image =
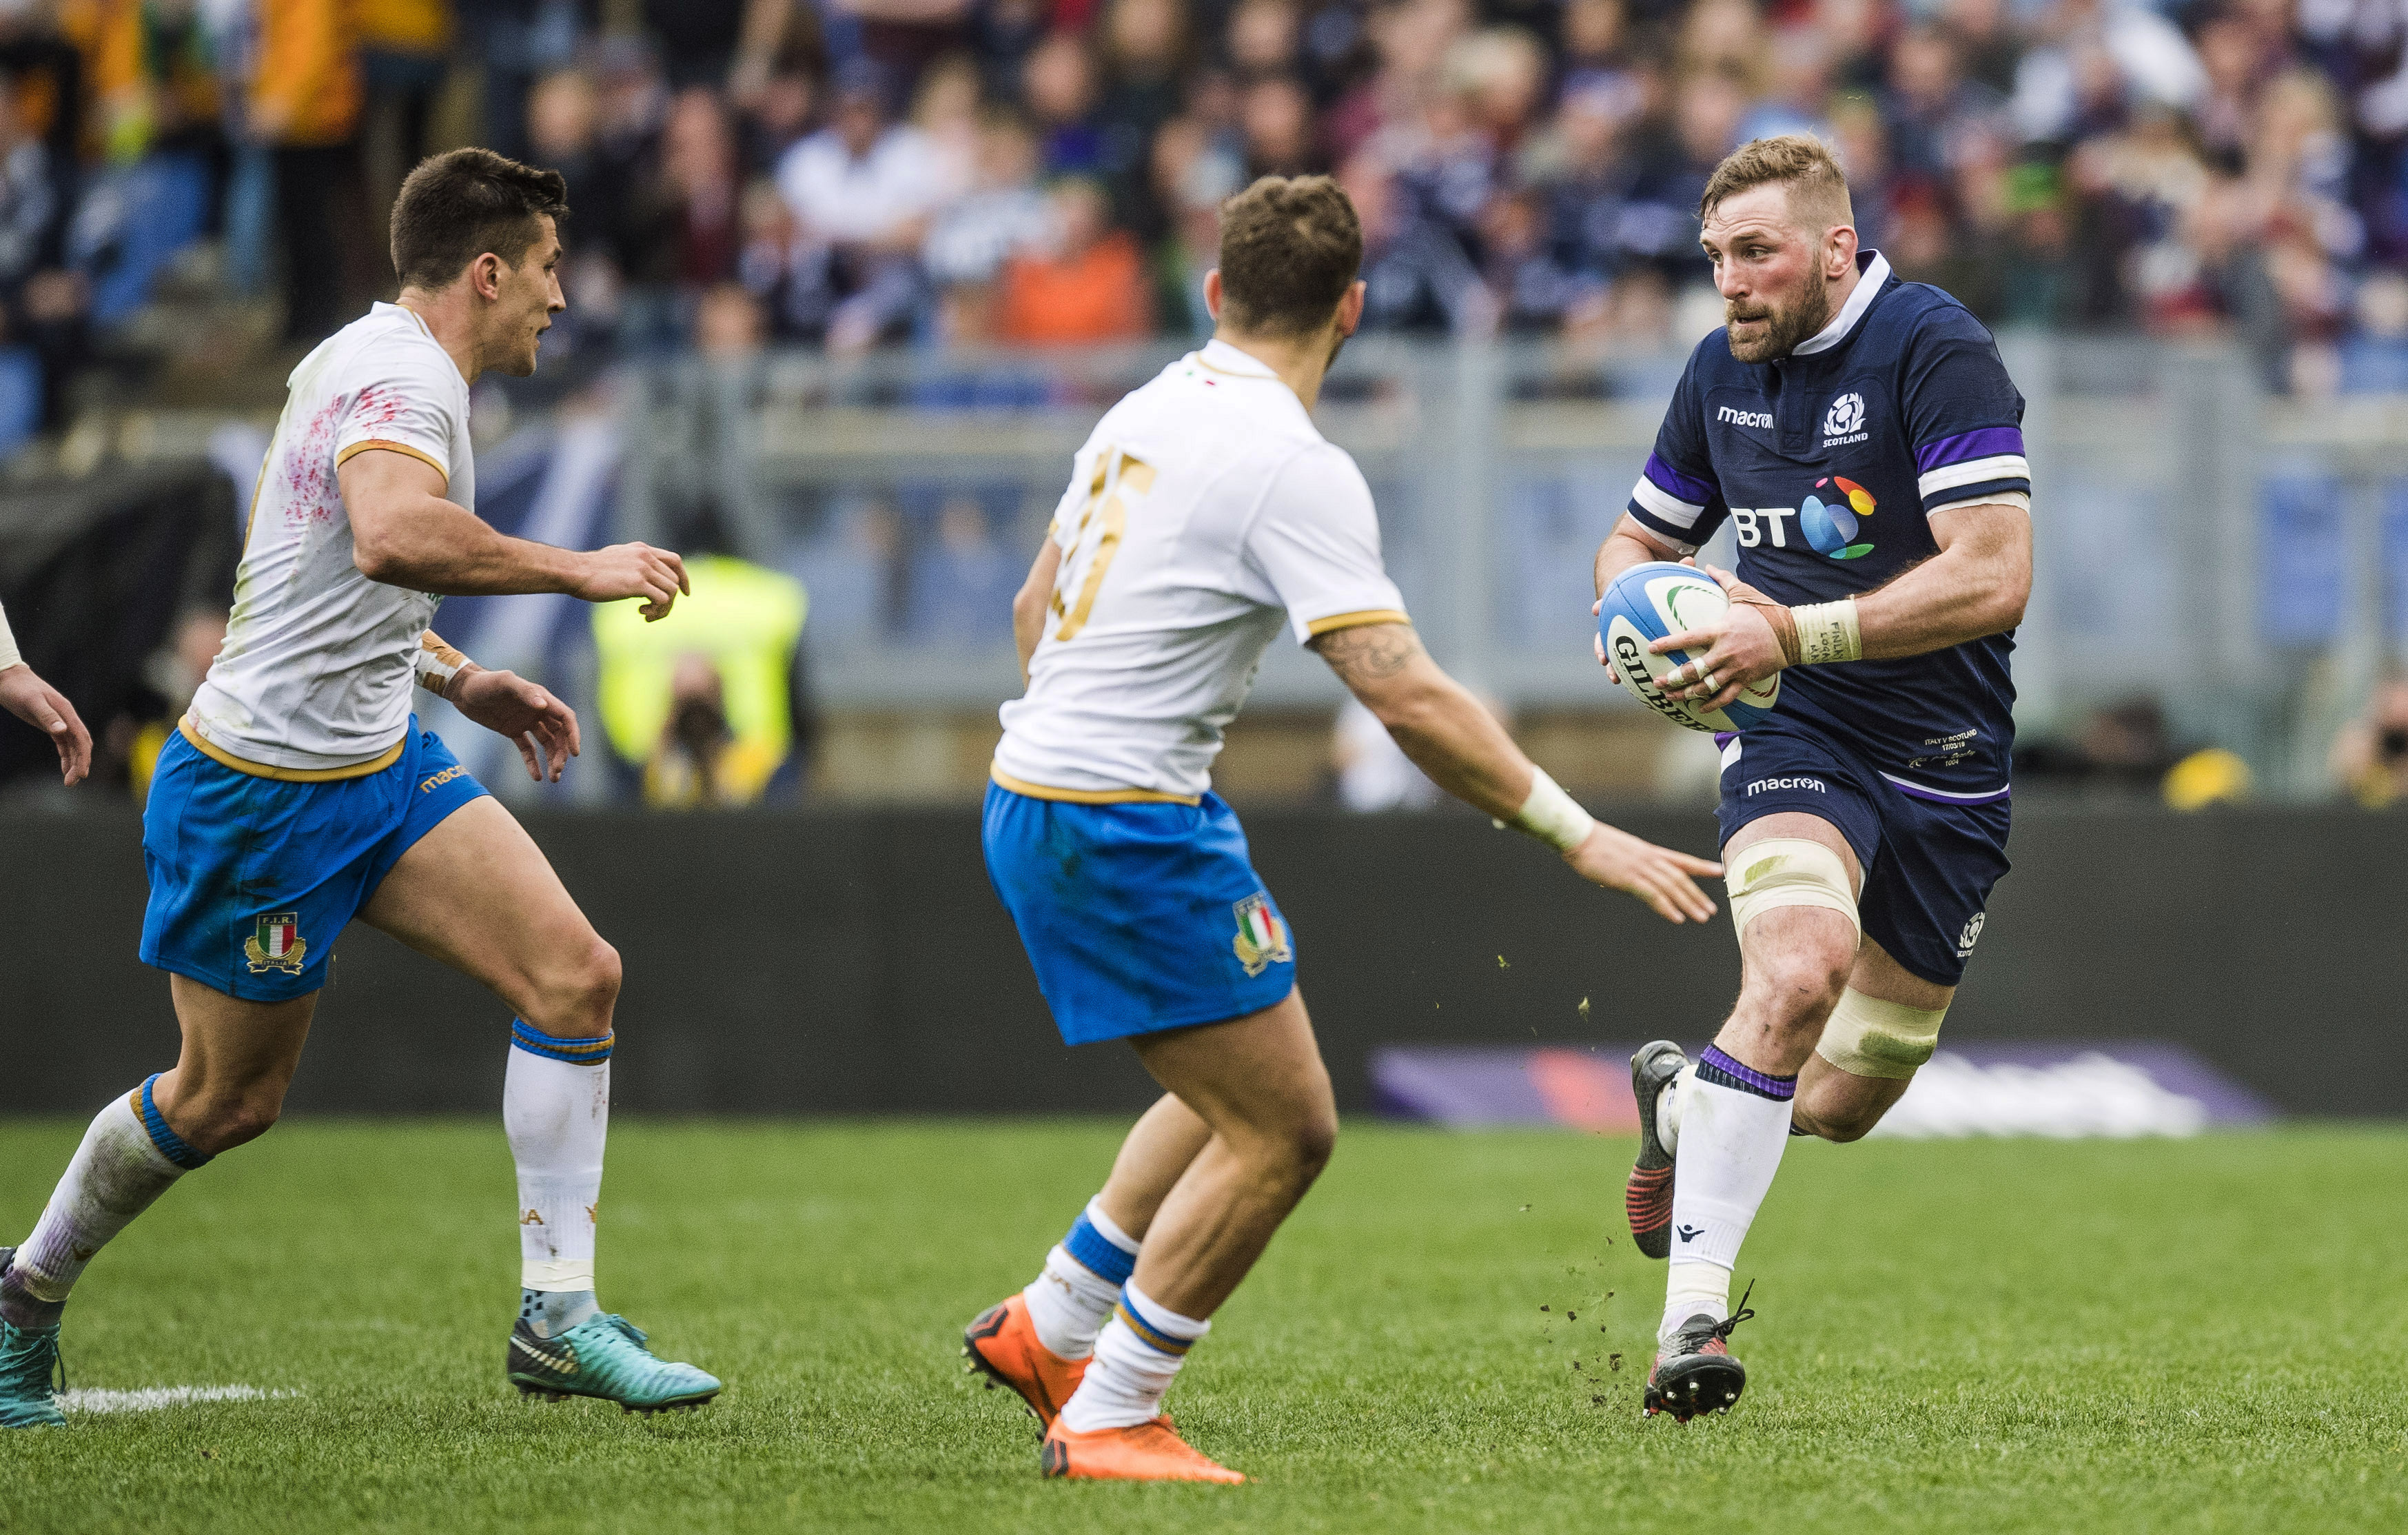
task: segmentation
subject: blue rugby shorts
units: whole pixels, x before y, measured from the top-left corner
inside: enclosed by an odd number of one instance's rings
[[[138,957],[240,999],[274,1002],[321,990],[335,940],[405,852],[459,807],[487,793],[433,732],[421,731],[413,715],[399,758],[376,773],[322,782],[290,782],[248,773],[216,761],[176,732],[162,753],[145,809],[143,848],[150,887]]]
[[[990,879],[1014,921],[1061,1037],[1078,1044],[1240,1018],[1281,1002],[1296,985],[1295,945],[1284,918],[1252,866],[1246,839],[1235,814],[1218,796],[1207,793],[1197,806],[1166,802],[1084,804],[1030,796],[990,783],[984,803],[982,839]]]
[[[1990,891],[2010,868],[2006,854],[2012,803],[2004,796],[1984,803],[1954,803],[1917,796],[1885,780],[1872,765],[1821,729],[1777,714],[1725,743],[1718,817],[1723,843],[1753,820],[1776,812],[1805,812],[1831,824],[1847,839],[1865,874],[1858,910],[1863,931],[1910,972],[1938,985],[1956,986],[1961,979],[1981,932]]]

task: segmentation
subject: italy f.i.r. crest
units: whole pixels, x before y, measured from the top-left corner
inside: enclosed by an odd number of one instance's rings
[[[1269,965],[1292,961],[1293,954],[1286,929],[1265,893],[1257,892],[1234,904],[1238,928],[1232,948],[1249,978],[1261,974]]]
[[[296,976],[302,972],[308,946],[297,931],[297,911],[259,916],[254,935],[243,943],[251,972],[257,975],[276,968]]]

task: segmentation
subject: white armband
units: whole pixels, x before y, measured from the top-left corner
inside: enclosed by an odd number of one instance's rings
[[[417,682],[439,696],[448,696],[448,688],[464,668],[471,664],[464,654],[442,641],[432,630],[423,633],[421,648],[412,658]]]
[[[22,663],[22,657],[7,620],[5,609],[0,609],[0,670],[6,670]]]
[[[1541,769],[1533,765],[1533,783],[1523,806],[1512,823],[1498,822],[1500,826],[1508,825],[1566,853],[1583,844],[1596,825],[1594,818]]]
[[[1797,625],[1799,649],[1799,666],[1852,661],[1862,658],[1862,640],[1855,598],[1851,597],[1831,602],[1791,607],[1790,611]]]

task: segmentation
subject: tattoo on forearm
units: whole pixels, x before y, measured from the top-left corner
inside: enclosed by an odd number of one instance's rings
[[[1384,681],[1397,675],[1424,652],[1413,628],[1402,624],[1373,624],[1336,630],[1315,638],[1312,643],[1331,667],[1349,684]]]

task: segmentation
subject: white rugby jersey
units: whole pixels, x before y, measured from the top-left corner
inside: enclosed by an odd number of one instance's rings
[[[1198,799],[1210,787],[1210,768],[1284,615],[1298,642],[1347,625],[1407,622],[1400,595],[1383,568],[1378,524],[1369,489],[1351,457],[1321,436],[1296,394],[1261,362],[1219,340],[1170,366],[1108,412],[1081,451],[1050,534],[1064,553],[1025,696],[1004,706],[993,777],[1006,788],[1036,796],[1088,802]]]
[[[468,387],[460,370],[418,315],[397,305],[380,303],[305,357],[289,379],[289,396],[255,490],[225,642],[193,700],[182,729],[199,750],[238,769],[282,779],[343,778],[380,770],[400,753],[410,715],[413,661],[441,597],[370,581],[354,566],[352,532],[336,474],[342,461],[368,448],[405,452],[445,473],[447,499],[474,510]]]

